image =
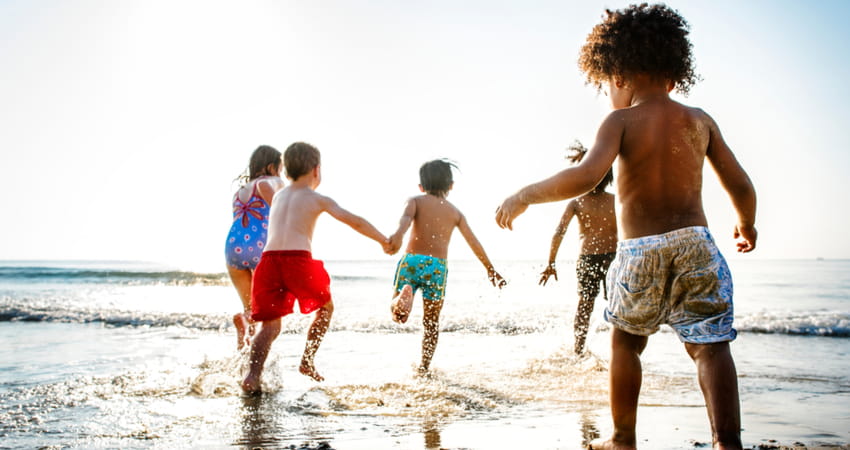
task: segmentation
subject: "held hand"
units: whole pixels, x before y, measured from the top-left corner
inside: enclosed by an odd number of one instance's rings
[[[402,242],[402,236],[394,234],[388,238],[388,244],[385,248],[385,253],[392,255],[398,252],[401,246]]]
[[[496,272],[494,268],[488,268],[488,278],[492,285],[500,289],[502,289],[507,283],[500,274]]]
[[[392,242],[390,239],[386,239],[385,241],[381,243],[384,252],[387,254],[391,255],[395,253]]]
[[[504,229],[505,228],[512,230],[512,223],[515,218],[521,214],[528,208],[528,204],[521,201],[518,195],[516,194],[508,198],[496,209],[496,222],[498,226]]]
[[[741,239],[736,244],[738,252],[747,253],[755,249],[757,237],[757,231],[755,227],[751,225],[747,226],[739,224],[735,226],[733,237],[736,239]]]
[[[558,280],[557,273],[554,264],[549,264],[546,268],[541,274],[541,278],[539,281],[539,285],[545,286],[550,276],[554,276],[556,282]]]

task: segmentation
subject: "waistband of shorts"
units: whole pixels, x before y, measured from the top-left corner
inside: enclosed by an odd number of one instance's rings
[[[447,259],[427,255],[412,253],[406,253],[404,258],[411,257],[430,258],[444,265],[446,265],[447,261]]]
[[[646,236],[630,239],[623,240],[618,243],[617,252],[638,252],[644,250],[685,245],[707,241],[714,242],[713,237],[707,227],[701,226],[692,226],[671,231],[663,234]]]
[[[305,250],[268,250],[263,252],[262,257],[270,256],[271,257],[303,257],[312,258],[311,251]]]

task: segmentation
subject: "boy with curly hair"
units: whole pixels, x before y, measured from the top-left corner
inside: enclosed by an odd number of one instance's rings
[[[674,328],[695,364],[710,420],[714,449],[740,449],[740,408],[736,369],[728,343],[737,336],[733,324],[732,283],[729,269],[709,233],[701,199],[703,165],[706,158],[729,195],[738,217],[733,233],[740,253],[754,250],[758,233],[755,228],[756,194],[751,181],[723,139],[716,122],[702,110],[680,104],[669,97],[671,89],[686,93],[698,77],[694,73],[688,23],[675,11],[663,5],[642,4],[615,11],[607,10],[602,22],[594,27],[581,51],[578,63],[590,84],[606,89],[614,110],[602,121],[595,143],[582,162],[540,182],[526,186],[505,200],[497,211],[496,220],[500,227],[511,229],[513,221],[532,204],[572,198],[594,188],[617,159],[618,227],[621,239],[607,278],[609,303],[604,316],[613,326],[609,378],[611,411],[614,424],[613,435],[606,441],[591,443],[590,448],[635,448],[637,406],[642,377],[640,357],[649,337],[664,323]]]

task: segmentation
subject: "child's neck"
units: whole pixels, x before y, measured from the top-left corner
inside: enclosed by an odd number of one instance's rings
[[[310,174],[304,175],[295,180],[291,182],[291,186],[295,188],[300,188],[298,189],[304,188],[314,190],[315,186],[314,177]]]
[[[636,106],[646,102],[669,99],[669,93],[672,87],[671,83],[666,80],[660,80],[643,76],[635,76],[630,82],[632,92],[630,106]]]

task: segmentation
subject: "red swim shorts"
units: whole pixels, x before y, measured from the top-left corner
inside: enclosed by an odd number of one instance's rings
[[[252,320],[257,321],[272,320],[293,313],[296,298],[302,313],[307,314],[317,310],[331,300],[330,287],[330,278],[321,261],[312,259],[310,251],[300,250],[283,250],[281,251],[265,251],[253,275],[252,290],[251,294]]]

